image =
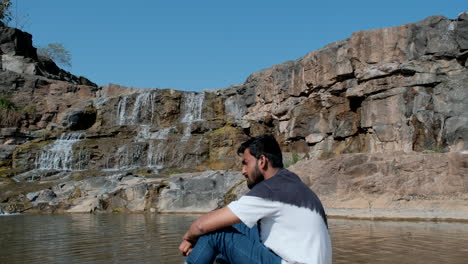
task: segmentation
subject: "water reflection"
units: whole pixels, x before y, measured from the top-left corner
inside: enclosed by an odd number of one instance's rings
[[[182,263],[183,259],[178,253],[177,248],[180,241],[182,230],[186,230],[196,216],[165,215],[161,216],[133,214],[129,215],[96,215],[79,214],[75,215],[25,215],[0,217],[0,263],[126,263]]]
[[[78,215],[13,215],[0,217],[0,263],[100,263],[182,263],[183,259],[178,253],[177,248],[181,237],[190,224],[198,216],[188,215],[144,215],[140,214],[102,215],[76,214]],[[332,219],[329,221],[332,238],[334,254],[334,263],[413,263],[467,263],[468,255],[468,224],[458,223],[358,221]]]
[[[468,257],[468,235],[468,224],[462,223],[408,222],[404,222],[343,220],[333,219],[330,223],[330,228],[332,236],[334,255],[334,263],[338,264],[345,263],[377,263],[381,264],[392,263],[450,263],[454,264],[459,263],[467,263]]]

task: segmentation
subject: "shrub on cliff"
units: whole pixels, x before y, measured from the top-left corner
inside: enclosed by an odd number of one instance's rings
[[[8,97],[4,96],[0,96],[0,109],[13,110],[17,109],[16,108],[16,106]]]
[[[46,47],[42,47],[38,48],[37,53],[38,51],[38,55],[46,57],[64,66],[70,67],[72,66],[71,61],[71,53],[66,49],[62,43],[49,43]]]
[[[8,97],[4,96],[0,96],[0,127],[14,127],[18,125],[21,119],[22,114],[17,111],[17,107]]]
[[[12,4],[10,0],[0,0],[0,21],[1,21],[6,24],[10,21],[12,20],[12,14],[10,9],[11,5]]]

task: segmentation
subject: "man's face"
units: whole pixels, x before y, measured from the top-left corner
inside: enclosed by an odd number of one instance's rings
[[[258,165],[258,160],[252,155],[251,154],[249,149],[246,149],[243,154],[242,163],[242,173],[247,180],[247,185],[249,189],[251,189],[257,184],[264,180],[264,177],[260,171]]]

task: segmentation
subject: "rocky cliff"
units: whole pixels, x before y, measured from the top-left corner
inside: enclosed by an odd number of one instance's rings
[[[160,180],[174,173],[238,168],[239,160],[235,152],[237,145],[248,137],[265,133],[274,134],[283,146],[287,165],[301,161],[293,168],[323,198],[330,214],[369,217],[392,217],[400,207],[407,211],[400,217],[419,217],[444,218],[444,213],[428,215],[412,213],[421,210],[465,212],[445,218],[468,218],[467,136],[468,132],[468,12],[464,12],[454,20],[435,15],[419,22],[396,27],[357,32],[347,39],[330,44],[297,60],[280,64],[253,74],[242,84],[223,89],[200,92],[185,92],[168,89],[140,89],[111,85],[98,87],[84,77],[77,77],[60,69],[51,61],[37,56],[29,34],[10,28],[1,28],[0,47],[2,58],[0,89],[3,100],[11,103],[0,109],[0,180],[0,200],[9,211],[46,208],[71,210],[73,202],[86,196],[81,192],[70,192],[60,200],[61,207],[50,207],[50,203],[56,204],[60,186],[73,180],[88,184],[101,178],[121,187],[107,192],[114,194],[138,183],[144,191],[139,194],[143,202],[158,205],[130,206],[122,202],[113,207],[140,210],[155,208],[161,211],[196,211],[194,207],[209,208],[184,202],[176,206],[168,202],[177,194],[183,202],[187,200],[174,180]],[[224,187],[216,191],[218,198],[201,199],[212,205],[224,199],[219,193],[235,193],[236,182],[230,180],[228,185],[218,177],[211,176],[213,182]],[[49,207],[33,203],[44,189],[50,196]],[[112,210],[112,206],[91,206],[82,211]],[[122,173],[126,177],[135,177],[141,180],[121,185]],[[202,172],[199,177],[187,177],[202,185],[207,184]],[[99,203],[111,205],[108,193]],[[132,201],[127,196],[121,201]]]

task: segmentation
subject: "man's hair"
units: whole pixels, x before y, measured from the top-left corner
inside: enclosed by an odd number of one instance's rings
[[[249,149],[251,155],[258,159],[263,155],[268,158],[271,163],[272,167],[277,168],[283,168],[282,153],[278,143],[272,135],[263,135],[261,136],[253,137],[241,144],[237,151],[238,154],[241,155],[245,152],[246,149]]]

